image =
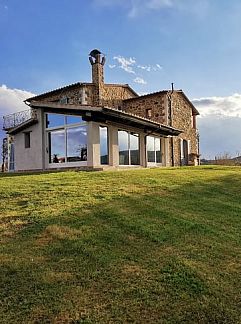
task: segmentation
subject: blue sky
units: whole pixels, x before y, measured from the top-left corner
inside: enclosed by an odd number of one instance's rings
[[[140,94],[169,88],[173,81],[177,89],[182,89],[195,104],[200,111],[199,125],[201,136],[201,147],[204,157],[211,157],[216,154],[227,152],[234,155],[241,150],[241,146],[238,140],[241,136],[241,68],[240,60],[241,54],[240,32],[241,28],[241,0],[93,0],[0,0],[0,28],[1,32],[0,51],[0,117],[5,114],[24,109],[21,101],[23,97],[43,92],[78,81],[90,81],[91,75],[88,54],[93,48],[98,48],[107,55],[107,61],[105,71],[105,81],[113,83],[128,83]]]

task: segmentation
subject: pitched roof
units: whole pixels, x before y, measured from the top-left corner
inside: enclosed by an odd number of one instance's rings
[[[38,100],[40,99],[56,93],[60,92],[73,88],[73,89],[77,87],[84,86],[94,86],[94,84],[93,83],[83,82],[77,82],[63,87],[57,88],[53,90],[37,95],[29,98],[25,100],[25,102],[34,100]],[[104,84],[105,86],[118,87],[128,88],[137,98],[138,94],[127,84]]]
[[[131,98],[123,100],[125,102],[133,101],[138,100],[144,98],[146,98],[160,94],[164,94],[171,93],[173,92],[170,90],[161,90],[161,91],[150,93],[143,95],[140,96],[135,98]],[[180,93],[184,98],[190,105],[192,108],[194,115],[199,115],[199,113],[198,111],[193,104],[188,98],[182,90],[173,90],[174,93]]]

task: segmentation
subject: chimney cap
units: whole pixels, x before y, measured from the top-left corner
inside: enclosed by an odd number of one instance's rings
[[[97,49],[92,50],[89,54],[89,56],[90,56],[94,58],[96,58],[97,55],[104,54],[102,53]]]

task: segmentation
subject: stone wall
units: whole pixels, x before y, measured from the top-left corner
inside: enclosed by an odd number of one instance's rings
[[[175,165],[180,165],[181,153],[181,143],[180,139],[182,139],[190,141],[189,160],[188,164],[195,164],[196,156],[198,152],[197,141],[197,130],[193,126],[192,106],[184,97],[181,92],[174,92],[172,95],[172,127],[183,130],[183,132],[176,138],[174,138],[174,161]]]
[[[115,85],[111,85],[105,84],[104,87],[102,94],[102,105],[105,106],[118,109],[122,109],[123,104],[123,100],[136,97],[132,91],[126,86]]]
[[[163,124],[166,123],[166,93],[164,92],[162,93],[158,93],[146,96],[143,96],[137,99],[133,100],[128,100],[123,102],[123,110],[130,113],[146,118],[156,121]]]
[[[122,100],[132,98],[136,95],[126,86],[106,84],[101,88],[101,92],[100,94],[97,88],[94,84],[80,84],[69,89],[68,88],[57,91],[53,93],[46,94],[46,96],[41,97],[36,100],[47,102],[58,102],[64,98],[68,98],[68,103],[78,105],[84,104],[92,106],[96,106],[98,102],[102,106],[113,107],[111,108],[122,109]],[[97,100],[97,96],[101,95],[101,98]]]
[[[171,152],[172,144],[174,148],[174,165],[178,167],[181,163],[181,139],[189,141],[190,145],[189,158],[188,164],[196,164],[196,156],[198,152],[197,141],[197,131],[193,126],[192,105],[188,102],[180,91],[174,91],[171,96],[172,97],[171,114],[170,113],[170,108],[169,104],[168,93],[165,91],[141,97],[134,100],[127,100],[123,102],[123,110],[158,122],[164,124],[174,127],[183,131],[179,136],[169,140],[170,154],[170,158],[169,163],[172,164]],[[172,116],[172,120],[171,122],[170,116]]]
[[[81,88],[84,87],[80,84],[77,85],[72,87],[71,87],[58,90],[55,91],[51,93],[51,92],[39,97],[40,98],[36,98],[37,101],[50,102],[60,102],[58,101],[64,98],[68,98],[68,103],[71,104],[79,104],[80,102],[81,95],[82,91]],[[33,100],[35,100],[34,97]]]

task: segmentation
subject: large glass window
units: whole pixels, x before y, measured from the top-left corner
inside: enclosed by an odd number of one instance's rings
[[[162,163],[161,146],[161,139],[156,137],[148,136],[147,137],[147,144],[146,142],[147,150],[147,161],[153,163]]]
[[[148,162],[154,162],[155,164],[155,138],[153,137],[147,136],[147,158]]]
[[[87,133],[86,126],[81,126],[77,127],[69,128],[66,129],[67,133],[67,162],[87,161]]]
[[[46,115],[46,128],[53,128],[58,127],[69,124],[78,124],[83,122],[82,117],[80,116],[70,115],[54,114],[50,113]]]
[[[49,163],[61,163],[70,162],[87,161],[87,126],[82,122],[82,118],[79,116],[67,116],[59,114],[46,114],[46,124],[48,137]]]
[[[139,165],[140,163],[139,145],[139,135],[137,134],[129,134],[130,148],[130,159],[131,165]]]
[[[54,131],[48,133],[49,137],[49,162],[52,163],[61,163],[65,162],[66,151],[65,150],[65,132],[62,128],[62,130],[58,130]]]
[[[118,131],[118,135],[119,153],[119,164],[122,165],[129,165],[129,133],[125,131]]]
[[[119,154],[119,164],[122,165],[139,165],[140,163],[140,159],[139,154],[140,156],[139,149],[139,135],[120,130],[121,131],[118,131]]]
[[[63,126],[65,123],[65,116],[60,114],[47,114],[46,117],[46,127],[49,128]]]
[[[101,125],[100,130],[100,163],[103,164],[109,164],[108,149],[108,128],[106,127],[102,127]]]

